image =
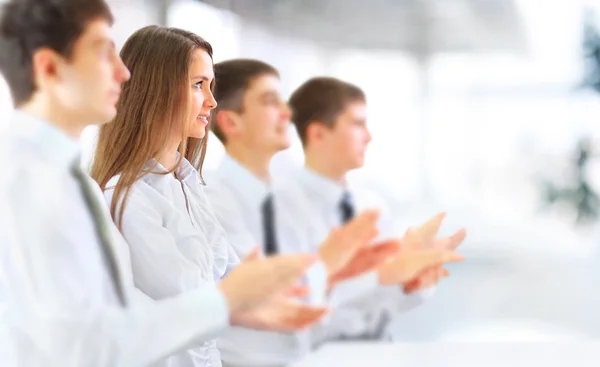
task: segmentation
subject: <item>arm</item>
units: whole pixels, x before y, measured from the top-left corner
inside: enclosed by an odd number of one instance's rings
[[[95,254],[99,248],[94,237],[88,242],[81,242],[80,231],[85,229],[73,227],[74,214],[67,211],[74,209],[72,193],[61,194],[64,189],[53,192],[49,188],[56,188],[55,181],[41,184],[25,174],[16,175],[19,179],[18,185],[13,185],[2,201],[0,212],[0,278],[2,282],[2,296],[7,306],[7,327],[11,334],[12,353],[22,365],[36,365],[77,367],[144,366],[184,348],[193,340],[200,337],[210,338],[229,325],[227,302],[214,286],[203,286],[195,290],[161,302],[151,301],[127,288],[131,302],[127,309],[120,308],[105,297],[110,291],[106,284],[108,277],[100,260],[92,261],[81,254]]]
[[[222,279],[228,275],[234,267],[236,267],[240,262],[240,260],[235,252],[234,253],[233,247],[228,244],[227,244],[229,256],[229,258],[225,271],[221,277],[219,278]]]
[[[132,187],[123,217],[121,233],[126,241],[130,255],[134,285],[151,298],[157,300],[175,296],[185,291],[195,289],[206,283],[212,283],[213,269],[214,262],[210,245],[201,230],[183,234],[174,233],[163,226],[163,221],[175,221],[177,213],[160,213],[156,207],[162,198],[145,196],[146,187],[141,185]],[[113,191],[104,191],[107,202],[111,202]],[[162,216],[174,216],[165,218]]]

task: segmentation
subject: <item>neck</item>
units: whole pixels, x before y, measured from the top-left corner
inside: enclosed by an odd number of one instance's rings
[[[74,140],[79,141],[82,132],[86,124],[80,120],[71,113],[55,104],[48,102],[40,101],[40,99],[28,102],[19,107],[19,110],[45,121],[63,132]]]
[[[346,176],[347,172],[339,167],[339,165],[334,164],[323,159],[323,155],[319,155],[314,153],[305,152],[305,168],[309,169],[341,185],[346,185]]]
[[[273,153],[266,153],[237,144],[230,144],[232,143],[226,145],[226,152],[235,160],[247,169],[254,175],[262,181],[266,183],[270,182],[270,176],[269,169],[271,160],[274,155]]]
[[[174,168],[177,162],[177,153],[181,142],[179,141],[176,143],[171,144],[171,146],[166,149],[156,157],[157,161],[167,170]]]

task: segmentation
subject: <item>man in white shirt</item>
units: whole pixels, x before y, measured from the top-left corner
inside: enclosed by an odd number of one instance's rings
[[[110,36],[111,12],[103,0],[10,0],[2,6],[0,16],[0,69],[7,81],[17,110],[7,131],[0,136],[0,292],[0,328],[3,341],[0,352],[1,366],[70,366],[75,367],[144,366],[202,340],[212,338],[231,325],[279,331],[296,331],[320,320],[326,311],[323,307],[311,307],[289,300],[283,293],[303,295],[302,288],[293,288],[316,258],[312,255],[278,256],[266,259],[254,252],[216,286],[207,286],[161,302],[151,301],[133,287],[127,246],[112,222],[98,185],[80,168],[78,138],[84,127],[114,118],[122,83],[129,79],[129,72],[121,62]]]
[[[363,166],[366,149],[371,140],[371,135],[367,126],[365,94],[359,87],[332,77],[321,77],[308,80],[292,93],[289,103],[292,113],[292,120],[300,137],[305,155],[305,166],[290,180],[286,180],[286,198],[300,206],[303,202],[312,216],[318,219],[314,223],[327,223],[322,232],[353,217],[355,212],[367,208],[378,208],[382,213],[379,225],[381,238],[399,237],[404,235],[404,228],[399,231],[389,208],[381,197],[367,188],[355,185],[346,178],[348,173]],[[405,292],[412,293],[417,289],[423,289],[435,284],[448,273],[439,267],[432,267],[418,277],[404,283]],[[466,230],[459,230],[443,244],[455,249],[466,237]],[[444,212],[431,219],[432,226],[428,235],[435,236],[444,217]],[[404,238],[409,242],[414,242],[411,235]]]
[[[313,226],[322,219],[318,212],[310,212],[303,203],[296,205],[299,197],[292,201],[288,200],[287,189],[294,186],[283,187],[272,181],[269,171],[269,166],[273,155],[289,146],[288,126],[291,112],[281,97],[279,75],[273,67],[258,60],[239,59],[222,62],[215,65],[216,84],[215,95],[218,105],[212,124],[213,131],[224,144],[227,154],[218,169],[207,176],[208,196],[237,253],[241,256],[257,243],[261,243],[265,252],[319,251],[321,244],[333,228],[341,226],[341,221],[332,226],[326,221],[320,226]],[[343,307],[335,309],[330,320],[314,331],[310,338],[304,337],[304,347],[282,349],[281,344],[289,345],[282,336],[233,329],[218,341],[223,361],[230,366],[277,366],[286,364],[301,356],[318,338],[378,334],[387,323],[379,309],[378,300],[372,301],[366,313],[362,305],[347,309]],[[361,286],[343,294],[337,291],[337,281],[333,278],[330,285],[334,290],[336,306],[341,306],[358,295],[365,295],[377,287],[378,277],[388,284],[397,284],[399,272],[387,271],[357,279]],[[410,272],[415,266],[420,269],[427,264],[436,265],[442,263],[441,254],[457,260],[456,255],[442,251],[434,253],[426,251],[413,257],[403,257],[404,271]],[[243,339],[248,339],[244,345],[239,342]],[[415,294],[415,298],[420,299],[421,294]]]

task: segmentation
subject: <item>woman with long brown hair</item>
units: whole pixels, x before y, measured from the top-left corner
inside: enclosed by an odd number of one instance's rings
[[[124,86],[117,107],[117,114],[112,123],[101,126],[91,174],[103,190],[113,218],[129,245],[133,276],[136,287],[153,299],[165,299],[221,280],[239,261],[228,242],[224,231],[214,215],[203,191],[203,182],[200,174],[206,145],[206,135],[210,112],[216,105],[212,92],[214,80],[211,44],[196,35],[180,29],[155,26],[148,26],[134,33],[126,42],[121,51],[121,57],[133,76]],[[319,320],[327,310],[323,307],[306,306],[284,297],[275,297],[265,305],[253,311],[231,316],[231,324],[269,330],[290,331],[305,327]],[[199,340],[186,351],[166,358],[156,365],[174,367],[222,366],[216,344],[213,340]],[[278,276],[276,266],[272,268],[272,276]],[[270,287],[266,283],[255,287]]]
[[[109,204],[112,217],[129,245],[135,285],[152,299],[164,299],[219,279],[239,260],[226,241],[225,233],[212,214],[203,194],[200,175],[206,144],[206,129],[211,110],[217,105],[211,93],[214,81],[211,45],[193,33],[174,28],[151,26],[136,31],[126,42],[121,51],[123,61],[135,76],[124,85],[117,108],[117,114],[112,123],[101,126],[91,173],[102,189]],[[162,364],[166,366],[221,366],[215,340],[200,341],[194,348],[166,359]],[[184,158],[188,149],[194,165]]]

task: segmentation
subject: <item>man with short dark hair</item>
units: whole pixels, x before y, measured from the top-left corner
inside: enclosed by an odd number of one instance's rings
[[[134,289],[127,246],[113,223],[99,187],[80,167],[78,139],[85,126],[113,120],[122,84],[131,77],[116,51],[110,35],[112,16],[104,0],[12,0],[2,5],[0,16],[0,69],[7,81],[17,110],[6,132],[0,135],[0,301],[2,307],[0,329],[2,366],[51,366],[72,367],[145,366],[202,340],[211,339],[232,324],[269,330],[295,331],[318,321],[325,311],[316,307],[298,306],[278,307],[272,297],[292,288],[315,259],[312,255],[278,256],[267,259],[254,255],[235,268],[216,286],[208,285],[164,301],[154,302]]]
[[[280,186],[268,171],[272,156],[290,146],[288,130],[291,111],[281,96],[279,76],[275,68],[259,60],[237,59],[215,64],[216,84],[214,94],[219,106],[213,114],[212,129],[224,144],[227,154],[216,171],[206,175],[208,196],[238,255],[242,256],[258,243],[262,245],[264,253],[309,251],[320,253],[328,246],[322,242],[331,234],[334,227],[315,226],[319,213],[302,212],[307,208],[288,199],[288,187]],[[413,251],[401,256],[400,271],[388,266],[372,274],[363,275],[368,272],[355,270],[380,268],[380,263],[396,253],[385,249],[386,244],[397,242],[397,237],[370,248],[376,254],[364,252],[341,271],[329,276],[331,296],[328,300],[334,307],[331,318],[310,332],[284,335],[240,329],[229,330],[218,342],[226,366],[281,366],[290,364],[307,353],[316,341],[316,334],[323,334],[328,338],[361,337],[368,333],[372,337],[378,337],[381,329],[388,325],[384,315],[380,312],[379,299],[372,299],[367,309],[347,306],[369,294],[380,284],[399,284],[399,278],[415,278],[417,273],[429,265],[437,265],[458,259],[454,253],[435,249],[421,252]],[[340,284],[359,275],[363,276],[355,280],[361,283],[350,292],[341,293],[336,290]],[[349,223],[366,208],[360,208],[336,228]],[[367,265],[359,260],[376,259],[380,260]]]
[[[350,171],[361,168],[364,164],[365,152],[371,140],[371,135],[367,126],[366,107],[366,98],[364,92],[357,86],[332,77],[316,77],[305,82],[292,93],[289,102],[292,113],[291,119],[299,135],[305,155],[305,167],[283,185],[290,207],[304,207],[307,215],[313,218],[315,231],[323,233],[353,217],[357,211],[367,208],[379,208],[382,212],[379,229],[381,238],[402,237],[403,233],[397,231],[393,217],[385,201],[372,191],[348,181],[347,175]],[[418,276],[399,279],[405,294],[413,294],[417,291],[431,288],[449,273],[440,266],[436,265],[423,269]],[[372,298],[380,300],[380,305],[384,306],[384,312],[391,316],[402,308],[406,309],[415,306],[418,302],[409,302],[398,308],[396,296],[400,294],[395,288],[380,288]],[[415,238],[415,233],[404,236],[405,241],[403,250],[419,248],[418,237],[431,238],[436,234],[445,215],[441,214],[432,219],[427,225],[429,229]],[[443,247],[453,250],[463,241],[467,232],[461,229],[443,243]],[[378,270],[384,271],[399,268],[401,264],[399,256],[396,265],[393,260]],[[392,302],[383,302],[387,295]]]
[[[371,135],[367,125],[365,94],[359,87],[333,77],[315,77],[305,82],[292,93],[289,102],[292,113],[291,119],[300,137],[305,155],[305,166],[293,180],[294,186],[301,190],[293,192],[298,200],[293,200],[296,205],[307,204],[311,212],[324,214],[316,217],[318,222],[327,223],[325,227],[330,228],[344,222],[353,216],[356,210],[367,207],[377,207],[388,211],[386,203],[374,193],[351,184],[346,177],[349,172],[363,167],[366,150],[371,140]],[[404,284],[406,293],[411,293],[418,289],[426,288],[436,283],[448,273],[437,266],[430,269],[411,281]],[[386,237],[401,235],[395,231],[392,217],[388,214],[382,216],[382,222],[389,222],[380,226],[381,236]],[[452,247],[458,246],[463,240],[466,234],[465,230],[461,230],[449,238]],[[439,223],[432,227],[436,234],[444,215],[437,215]]]

